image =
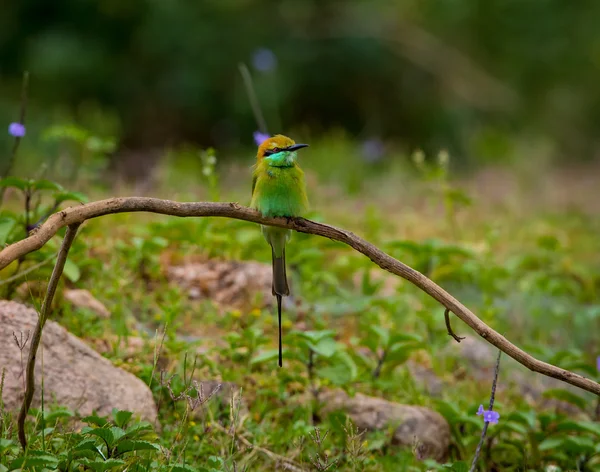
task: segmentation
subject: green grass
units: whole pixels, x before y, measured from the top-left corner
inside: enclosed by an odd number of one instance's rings
[[[277,455],[288,458],[310,470],[319,470],[314,454],[337,461],[329,470],[406,471],[444,470],[442,465],[416,460],[412,451],[391,445],[386,431],[358,434],[341,414],[321,415],[311,396],[312,389],[334,387],[434,409],[447,418],[453,433],[450,462],[472,460],[483,422],[475,413],[479,404],[488,402],[491,383],[471,380],[462,360],[450,356],[442,306],[403,280],[381,294],[390,277],[363,256],[336,242],[297,233],[287,251],[299,307],[286,310],[284,369],[276,368],[276,315],[253,302],[244,310],[223,310],[208,302],[190,301],[183,290],[169,283],[164,274],[164,261],[203,258],[269,261],[270,252],[255,224],[221,219],[179,219],[155,215],[125,214],[88,221],[81,230],[69,257],[74,266],[65,285],[89,289],[111,310],[111,319],[101,319],[60,302],[51,318],[94,345],[104,340],[109,347],[105,355],[114,363],[149,383],[160,406],[160,432],[142,431],[148,447],[118,456],[134,470],[183,470],[183,463],[197,470],[274,470]],[[350,229],[426,275],[451,292],[494,329],[540,358],[594,376],[600,328],[600,245],[597,240],[600,221],[595,213],[553,205],[547,195],[525,185],[498,201],[474,188],[478,175],[459,180],[435,160],[383,164],[373,167],[361,161],[352,143],[339,136],[327,144],[316,142],[306,160],[313,218]],[[556,394],[581,410],[572,419],[529,403],[518,391],[508,391],[495,399],[502,419],[488,430],[489,444],[481,458],[481,470],[543,470],[551,464],[566,470],[591,471],[600,466],[600,423],[592,421],[596,399],[581,392],[575,396]],[[160,179],[152,195],[176,199],[218,199],[248,203],[251,160],[229,165],[219,162],[204,175],[208,155],[190,149],[172,152],[160,165]],[[92,470],[109,470],[100,453],[77,452],[81,444],[103,445],[93,434],[62,432],[73,412],[45,419],[45,436],[40,428],[41,412],[34,411],[28,426],[32,451],[47,458],[29,470],[56,469],[65,457]],[[190,386],[192,369],[195,379],[213,379],[239,385],[247,412],[216,396],[192,412],[185,401],[172,401],[159,373],[174,376],[173,388],[177,394]],[[430,397],[406,370],[408,358],[433,370],[447,385],[439,398]],[[0,432],[0,472],[23,457],[8,419]],[[20,267],[48,258],[57,248],[57,237]],[[134,357],[126,351],[128,337],[145,338],[144,347]],[[112,190],[87,186],[89,199],[109,197]],[[389,354],[377,379],[372,375],[381,348]],[[51,266],[47,265],[29,275],[29,280],[47,279]],[[515,363],[505,357],[499,382],[509,377]],[[477,336],[456,319],[453,326],[459,335]],[[18,214],[21,204],[17,194],[4,204]],[[329,433],[321,443],[314,438],[315,427]],[[161,350],[154,334],[166,330]],[[312,372],[308,367],[310,351],[315,352]],[[74,182],[72,188],[85,188],[84,182]],[[112,470],[125,470],[120,462]],[[40,305],[39,297],[28,301]]]

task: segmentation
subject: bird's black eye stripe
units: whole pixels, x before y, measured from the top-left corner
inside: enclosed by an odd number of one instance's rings
[[[274,148],[270,150],[265,150],[264,155],[265,156],[269,156],[273,154],[275,154],[285,149]]]

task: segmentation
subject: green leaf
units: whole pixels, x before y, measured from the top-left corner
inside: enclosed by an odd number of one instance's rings
[[[317,354],[326,358],[330,358],[340,349],[337,342],[331,338],[323,338],[317,344],[308,343],[310,349],[314,351]]]
[[[454,472],[468,472],[469,468],[467,464],[463,461],[459,461],[452,464],[451,470]]]
[[[380,347],[381,346],[385,348],[389,345],[390,338],[390,334],[389,331],[382,327],[377,325],[370,325],[369,330],[375,334],[376,334],[379,339],[380,343]]]
[[[110,429],[114,439],[113,440],[115,445],[121,439],[125,437],[127,433],[126,432],[125,430],[119,427],[114,426],[110,428]]]
[[[63,187],[59,184],[45,179],[33,181],[31,185],[32,190],[38,191],[43,190],[64,191]]]
[[[534,429],[536,425],[536,416],[535,412],[513,412],[507,417],[507,421],[513,421],[522,424],[526,426],[530,429]]]
[[[65,408],[61,408],[56,410],[48,412],[48,411],[44,412],[44,419],[47,424],[54,424],[57,420],[61,418],[71,417],[75,416],[73,412]]]
[[[0,188],[5,188],[12,187],[17,188],[24,191],[28,188],[30,184],[29,180],[25,179],[21,179],[16,177],[7,177],[0,180]]]
[[[291,334],[297,338],[304,339],[316,345],[323,339],[328,338],[333,338],[336,333],[332,330],[322,330],[320,331],[293,331]]]
[[[79,460],[81,463],[95,472],[103,472],[107,471],[116,467],[120,467],[119,471],[120,470],[125,470],[122,466],[126,464],[124,460],[116,459],[112,458],[105,461],[101,459],[92,460],[85,458]]]
[[[62,192],[54,194],[55,204],[59,205],[66,201],[74,201],[82,203],[87,203],[88,199],[86,195],[80,192]]]
[[[330,366],[322,367],[317,370],[317,375],[322,378],[327,379],[334,384],[339,386],[343,386],[349,384],[353,379],[353,373],[351,368],[346,364],[341,362]]]
[[[98,416],[92,415],[93,416],[88,416],[83,418],[82,421],[86,423],[96,425],[94,426],[102,427],[108,424],[108,421],[104,418]]]
[[[594,441],[591,438],[587,437],[570,436],[564,439],[564,448],[568,451],[570,451],[576,454],[586,454],[586,455],[594,453],[595,445]]]
[[[151,424],[147,422],[142,421],[132,425],[126,429],[125,434],[121,438],[122,440],[126,439],[139,438],[153,431],[153,428]]]
[[[515,432],[524,436],[528,434],[528,429],[523,425],[517,422],[513,421],[507,421],[502,423],[501,427],[504,429]]]
[[[113,415],[115,419],[115,424],[120,427],[123,428],[128,423],[131,418],[133,414],[133,413],[129,411],[119,410],[113,410]]]
[[[0,455],[6,450],[12,446],[16,445],[15,444],[13,440],[6,439],[4,438],[0,438]]]
[[[99,452],[97,451],[96,440],[94,439],[85,439],[81,441],[78,444],[73,447],[72,451],[78,451],[76,452],[83,451],[90,451]]]
[[[78,281],[81,275],[78,265],[77,265],[69,259],[67,259],[64,266],[63,273],[70,281],[74,283]]]
[[[358,376],[358,369],[356,364],[353,358],[348,352],[344,351],[340,351],[335,354],[334,361],[340,361],[346,365],[349,369],[351,382],[355,380]]]
[[[82,429],[82,434],[92,435],[101,438],[107,445],[110,449],[114,446],[115,438],[112,429],[114,428],[96,428],[86,427]]]
[[[85,455],[88,453],[92,452],[99,455],[103,460],[106,458],[100,447],[96,444],[97,440],[93,439],[84,439],[75,446],[71,451],[74,456],[78,456]]]
[[[552,389],[544,392],[543,395],[546,398],[553,398],[572,404],[585,411],[587,404],[586,400],[580,396],[567,390],[561,389]]]
[[[388,351],[385,360],[384,365],[396,365],[401,364],[407,361],[411,353],[422,348],[420,345],[412,343],[408,344],[402,343],[395,343]]]
[[[148,441],[134,440],[130,440],[126,439],[118,443],[117,448],[117,456],[125,453],[134,451],[151,450],[155,451],[160,449],[158,445]]]
[[[564,431],[583,432],[588,433],[590,432],[600,437],[600,423],[587,422],[579,421],[581,422],[569,421],[563,421],[556,426],[556,431]]]
[[[198,469],[195,468],[189,465],[183,464],[178,464],[173,466],[168,469],[171,472],[198,472]]]
[[[556,437],[554,438],[550,438],[546,439],[539,444],[538,448],[540,451],[544,451],[558,448],[562,448],[565,438],[560,437]]]
[[[0,217],[0,246],[3,246],[6,242],[11,232],[15,226],[17,222],[16,220],[10,217],[2,216],[4,217]]]
[[[407,342],[422,343],[423,339],[420,335],[409,333],[396,333],[391,335],[389,340],[389,344],[391,345],[402,342]]]
[[[278,354],[279,356],[278,350],[272,349],[274,350],[268,350],[264,351],[253,358],[250,363],[253,365],[253,364],[257,364],[262,363],[273,360],[278,358]]]
[[[55,468],[60,460],[55,456],[42,451],[29,451],[27,456],[18,458],[12,461],[8,467],[10,471],[19,469],[34,468],[40,468],[44,467],[49,468]]]

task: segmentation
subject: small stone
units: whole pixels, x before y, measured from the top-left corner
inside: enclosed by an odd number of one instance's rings
[[[96,299],[88,290],[82,289],[65,289],[63,293],[64,298],[77,308],[89,309],[95,313],[101,318],[110,318],[110,313],[103,303]]]
[[[227,309],[246,309],[256,301],[257,296],[261,299],[264,306],[270,306],[272,302],[271,284],[272,270],[270,265],[249,261],[228,261],[208,260],[203,262],[193,262],[180,265],[166,267],[167,278],[186,290],[190,299],[207,299],[213,301],[220,306]]]

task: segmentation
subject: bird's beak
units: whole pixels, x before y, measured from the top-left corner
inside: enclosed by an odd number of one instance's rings
[[[293,145],[288,147],[287,146],[286,151],[292,152],[290,151],[295,151],[299,149],[304,148],[310,146],[307,144],[295,144]]]

